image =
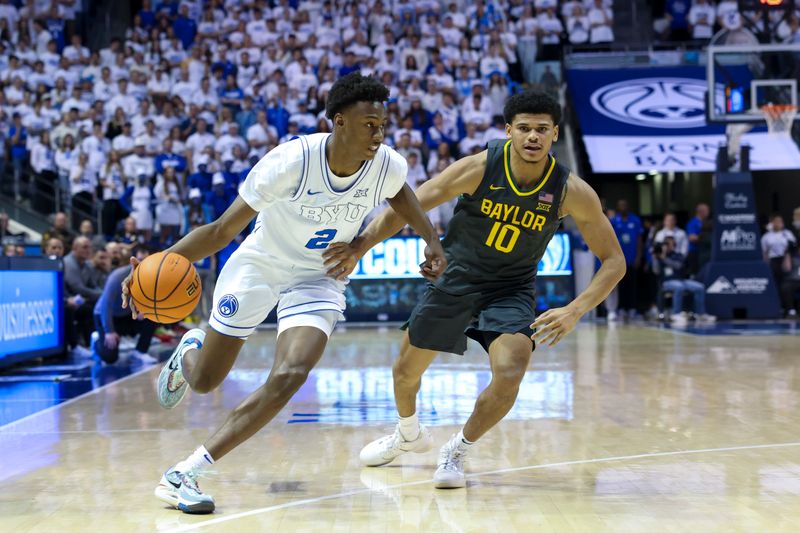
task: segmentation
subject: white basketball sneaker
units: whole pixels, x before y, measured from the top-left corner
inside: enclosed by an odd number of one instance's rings
[[[188,514],[204,514],[213,512],[215,508],[214,498],[202,492],[199,487],[196,480],[197,474],[193,472],[181,472],[172,467],[163,475],[159,484],[155,490],[155,496],[162,501]]]
[[[467,451],[467,447],[458,441],[458,435],[455,435],[441,448],[437,470],[434,475],[434,486],[437,488],[462,488],[466,486],[464,467]]]
[[[198,329],[192,329],[184,334],[159,375],[157,386],[158,399],[161,406],[167,409],[171,409],[178,405],[185,395],[188,387],[182,373],[182,357],[187,349],[195,348],[200,349],[205,339],[205,331]]]
[[[417,438],[412,441],[405,440],[402,435],[398,423],[393,434],[385,436],[370,443],[363,448],[360,453],[360,460],[363,466],[381,466],[389,463],[399,456],[408,452],[419,453],[423,453],[428,451],[432,448],[433,442],[432,436],[426,427],[420,424],[419,428],[420,432]]]

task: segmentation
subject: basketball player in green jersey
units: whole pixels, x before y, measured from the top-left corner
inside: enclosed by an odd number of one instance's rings
[[[625,260],[613,230],[593,189],[549,155],[552,143],[557,140],[561,109],[557,102],[545,94],[526,92],[511,96],[504,109],[508,140],[490,142],[486,151],[459,160],[419,188],[416,195],[426,212],[459,196],[443,245],[448,264],[443,274],[430,285],[406,324],[407,332],[400,355],[393,365],[394,389],[399,421],[394,433],[368,444],[360,453],[361,462],[367,466],[385,465],[403,453],[428,451],[433,441],[427,429],[420,425],[416,413],[416,398],[422,376],[439,351],[463,354],[468,336],[479,342],[489,354],[492,381],[478,398],[474,410],[462,430],[442,447],[434,480],[436,488],[465,487],[464,460],[471,445],[505,416],[513,405],[536,343],[554,345],[573,329],[580,317],[604,300],[625,273]],[[566,307],[548,310],[534,321],[536,268],[562,218],[572,216],[592,252],[603,262],[587,289]],[[333,245],[326,254],[329,276],[342,277],[350,273],[364,252],[399,231],[405,222],[392,209],[385,210],[352,243]]]

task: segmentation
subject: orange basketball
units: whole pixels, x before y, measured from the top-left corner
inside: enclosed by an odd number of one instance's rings
[[[136,309],[144,314],[146,318],[154,322],[167,324],[177,322],[187,317],[195,308],[200,300],[202,289],[200,279],[193,264],[181,255],[174,253],[159,252],[148,257],[138,265],[133,275],[130,290]]]

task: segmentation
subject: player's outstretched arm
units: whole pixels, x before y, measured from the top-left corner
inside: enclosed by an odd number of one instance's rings
[[[375,218],[352,243],[333,243],[323,254],[329,275],[341,279],[350,274],[362,256],[371,248],[396,234],[404,227],[407,222],[403,215],[397,211],[395,205],[390,201],[391,208],[386,209]],[[448,167],[436,177],[422,184],[416,191],[416,196],[423,212],[427,212],[436,207],[462,194],[473,194],[478,187],[483,177],[486,161],[486,151],[460,159]],[[418,232],[418,228],[411,224]]]
[[[193,230],[168,249],[167,253],[176,253],[185,257],[192,263],[214,254],[226,246],[243,230],[257,214],[241,197],[237,196],[232,205],[216,220]],[[131,273],[122,281],[122,292],[123,308],[130,306],[133,318],[136,319],[137,313],[130,298],[129,289],[133,274],[139,262],[133,257],[129,260],[132,266]]]
[[[572,216],[580,232],[590,249],[601,261],[601,267],[596,273],[588,287],[567,306],[549,310],[538,317],[531,327],[537,330],[532,337],[538,342],[553,346],[575,327],[576,323],[584,314],[598,305],[605,299],[625,274],[626,265],[622,251],[610,222],[603,211],[597,194],[586,182],[574,175],[570,175],[567,184],[567,193],[561,208],[562,214]]]
[[[425,251],[425,261],[421,266],[420,274],[427,279],[431,280],[435,279],[444,272],[447,263],[442,246],[436,231],[409,185],[405,184],[393,198],[388,199],[391,208],[423,238],[427,244]]]

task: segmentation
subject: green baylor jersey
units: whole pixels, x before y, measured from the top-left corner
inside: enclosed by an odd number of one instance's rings
[[[485,172],[481,183],[472,195],[463,195],[459,198],[443,242],[448,264],[446,271],[434,282],[437,288],[449,294],[467,294],[486,290],[515,288],[533,290],[538,264],[560,223],[558,216],[560,204],[570,171],[549,154],[543,177],[531,190],[525,190],[517,184],[510,168],[511,139],[489,141]]]

